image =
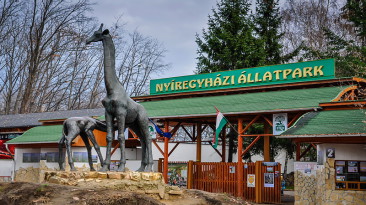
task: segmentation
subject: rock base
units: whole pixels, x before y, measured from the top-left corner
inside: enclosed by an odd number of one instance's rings
[[[53,183],[58,184],[75,186],[92,189],[97,188],[108,188],[127,191],[130,191],[147,194],[157,199],[166,199],[173,198],[182,195],[183,191],[179,187],[173,186],[169,186],[165,184],[163,178],[162,173],[150,172],[110,172],[76,171],[44,171],[44,178],[43,182]]]

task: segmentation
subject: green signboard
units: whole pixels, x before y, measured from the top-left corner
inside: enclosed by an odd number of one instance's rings
[[[150,95],[154,95],[176,93],[184,92],[203,91],[223,89],[256,86],[301,82],[329,79],[333,79],[335,74],[335,64],[334,59],[328,59],[324,60],[312,61],[297,63],[250,68],[243,69],[203,74],[151,80],[150,83]]]

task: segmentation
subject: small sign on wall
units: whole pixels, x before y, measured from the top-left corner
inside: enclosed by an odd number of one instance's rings
[[[273,114],[273,134],[275,135],[279,135],[283,132],[287,130],[288,118],[287,113],[280,113],[278,114]]]
[[[327,148],[326,151],[326,157],[329,158],[335,158],[335,148]]]
[[[274,173],[264,173],[264,187],[274,187]]]
[[[255,174],[248,174],[247,177],[247,187],[255,187]]]

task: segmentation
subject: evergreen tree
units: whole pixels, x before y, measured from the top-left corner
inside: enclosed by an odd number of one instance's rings
[[[197,73],[206,73],[227,70],[241,69],[242,68],[259,66],[264,64],[263,49],[260,45],[259,41],[253,34],[254,26],[249,14],[250,6],[247,0],[222,0],[217,3],[217,10],[213,9],[213,15],[209,17],[207,30],[203,29],[202,39],[196,34],[196,42],[198,46],[198,56]]]
[[[306,52],[304,57],[308,59],[315,59],[336,58],[336,77],[366,77],[366,0],[347,0],[346,5],[342,8],[343,12],[343,17],[353,28],[356,32],[354,37],[350,40],[345,39],[343,36],[339,36],[334,32],[327,28],[324,28],[324,32],[326,37],[327,42],[326,49],[317,49],[306,47],[304,49]]]
[[[358,37],[359,36],[362,43],[362,46],[366,46],[366,0],[347,0],[346,4],[343,8],[345,18],[347,19],[354,24]]]
[[[265,60],[265,65],[279,64],[285,60],[281,58],[281,53],[282,45],[280,44],[280,40],[283,34],[278,32],[281,24],[281,18],[278,5],[278,0],[257,0],[256,14],[254,15],[253,20],[255,24],[255,31],[261,41],[264,48]]]

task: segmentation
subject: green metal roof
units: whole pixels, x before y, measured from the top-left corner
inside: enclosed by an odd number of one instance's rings
[[[324,87],[322,88],[300,89],[290,90],[249,93],[243,94],[227,95],[204,97],[196,97],[192,98],[176,99],[156,101],[141,102],[147,111],[149,116],[153,118],[166,117],[200,116],[207,115],[214,115],[216,111],[215,112],[214,105],[222,112],[226,114],[243,113],[250,113],[272,111],[309,109],[319,107],[319,103],[332,101],[346,87]]]
[[[285,138],[308,137],[309,135],[316,136],[326,135],[339,136],[366,136],[366,109],[356,109],[354,110],[337,110],[329,111],[311,112],[307,113],[300,117],[298,121],[291,127],[288,130],[281,134],[280,138]]]
[[[346,87],[325,87],[321,88],[302,89],[264,92],[229,95],[214,96],[208,97],[199,97],[167,100],[140,102],[145,108],[151,118],[195,116],[215,115],[216,112],[214,106],[218,107],[223,114],[245,113],[270,112],[296,110],[307,109],[311,109],[319,107],[319,103],[332,101]],[[53,126],[41,126],[32,128],[20,136],[7,142],[10,144],[35,143],[54,143],[58,142],[62,135],[62,125],[55,125]]]
[[[61,139],[62,133],[62,125],[51,125],[47,126],[40,126],[32,128],[27,131],[21,135],[13,139],[6,142],[8,144],[17,144],[38,143],[56,143]]]

